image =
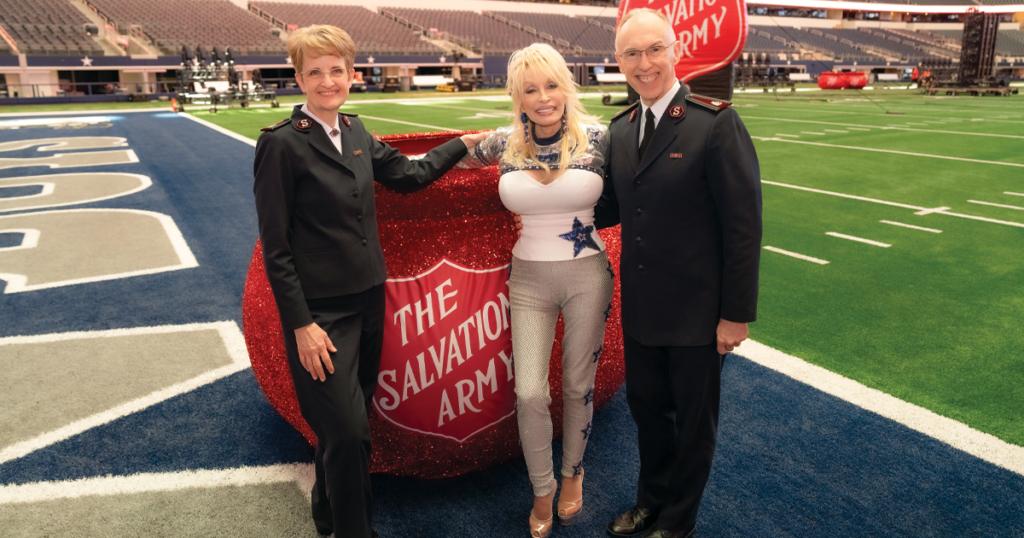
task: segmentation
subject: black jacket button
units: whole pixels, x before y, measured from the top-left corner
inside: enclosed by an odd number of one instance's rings
[[[354,198],[358,197],[358,193],[359,192],[355,191],[351,193]]]
[[[361,242],[362,245],[367,245],[368,243],[367,239],[362,239]]]
[[[636,212],[639,216],[643,212],[641,208],[636,208]]]
[[[361,215],[357,215],[356,218],[356,220],[361,222],[363,220],[363,216]]]
[[[638,270],[641,271],[645,270],[644,269],[644,266],[641,264],[638,265]]]
[[[636,242],[638,242],[638,243],[642,241],[642,238],[639,236],[636,237]]]

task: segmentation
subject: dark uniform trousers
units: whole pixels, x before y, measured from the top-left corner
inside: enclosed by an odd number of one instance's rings
[[[636,504],[657,513],[657,525],[669,531],[689,531],[695,527],[699,507],[710,473],[717,440],[723,358],[716,350],[716,329],[720,319],[741,323],[755,321],[761,232],[761,201],[759,171],[754,145],[735,111],[726,102],[693,95],[684,86],[678,90],[641,153],[638,147],[640,103],[613,117],[610,128],[611,146],[607,160],[605,192],[596,209],[595,219],[598,229],[621,223],[622,253],[620,268],[627,400],[638,429],[640,468]]]
[[[426,186],[441,176],[467,153],[466,145],[457,138],[433,149],[423,159],[409,160],[397,150],[374,138],[355,115],[339,115],[342,154],[322,127],[296,107],[290,119],[265,129],[258,142],[254,164],[254,190],[265,267],[281,319],[287,356],[302,415],[318,437],[315,459],[316,481],[312,495],[313,518],[318,532],[349,538],[369,538],[372,534],[372,500],[368,467],[371,442],[367,411],[376,383],[382,346],[386,267],[378,232],[374,194],[374,182],[406,193]],[[316,322],[328,335],[338,352],[330,354],[336,371],[323,382],[313,379],[299,361],[294,330]]]
[[[329,534],[335,529],[357,536],[371,536],[372,500],[369,467],[371,439],[368,417],[370,401],[376,387],[382,347],[385,304],[384,284],[360,293],[329,298],[306,300],[315,323],[326,332],[337,350],[330,354],[336,373],[326,375],[326,381],[321,382],[304,369],[299,359],[294,331],[285,331],[285,345],[290,369],[302,415],[318,437],[314,459],[316,478],[311,498],[314,524],[320,534]],[[336,525],[336,518],[345,518]]]

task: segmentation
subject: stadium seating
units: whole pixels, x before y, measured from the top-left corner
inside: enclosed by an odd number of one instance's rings
[[[1018,30],[1000,30],[997,35],[996,48],[996,53],[1003,56],[1024,56],[1024,31]],[[962,42],[963,36],[963,30],[932,30],[929,34],[937,34],[958,45]]]
[[[578,46],[585,52],[597,54],[610,54],[614,52],[614,33],[600,26],[600,20],[595,24],[589,22],[585,19],[546,13],[504,12],[493,12],[490,14],[520,23],[524,29],[531,28],[550,35],[565,48]]]
[[[85,26],[92,23],[66,0],[0,0],[0,24],[15,41],[21,53],[37,55],[41,54],[60,55],[103,55],[103,48],[86,33]],[[8,53],[13,52],[4,43],[0,53]]]
[[[137,24],[165,53],[174,55],[180,52],[182,45],[226,48],[230,46],[240,54],[259,55],[286,55],[285,43],[271,32],[271,26],[227,0],[91,0],[93,5],[110,20],[116,23],[119,28]]]
[[[756,30],[758,35],[771,39],[778,36],[789,42],[795,42],[801,47],[831,54],[838,60],[851,61],[879,61],[882,57],[854,47],[852,40],[836,35],[837,30],[829,29],[824,30],[774,26],[755,26],[750,27]]]
[[[382,54],[386,53],[401,54],[418,53],[434,55],[444,53],[443,49],[421,39],[414,30],[382,15],[359,6],[352,6],[321,4],[305,4],[262,2],[249,4],[257,7],[265,14],[269,14],[286,24],[301,27],[317,24],[328,24],[337,26],[347,31],[352,37],[360,53]]]
[[[532,35],[514,27],[491,18],[471,11],[400,8],[385,7],[381,10],[393,13],[400,18],[420,26],[427,30],[432,29],[459,37],[486,52],[508,53],[525,47],[538,40],[537,36]]]

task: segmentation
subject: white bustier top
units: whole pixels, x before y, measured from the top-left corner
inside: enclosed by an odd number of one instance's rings
[[[603,191],[603,181],[601,176],[591,171],[580,169],[569,169],[548,185],[539,183],[522,170],[507,172],[501,176],[498,190],[502,202],[507,209],[521,216],[522,222],[522,234],[512,250],[513,256],[522,260],[537,261],[553,261],[568,260],[594,255],[604,250],[605,246],[594,228],[594,208]]]
[[[543,170],[538,163],[530,161],[520,169],[502,158],[512,128],[499,128],[458,164],[459,168],[475,168],[498,163],[501,175],[498,188],[501,201],[508,210],[521,216],[522,222],[521,236],[512,251],[514,257],[531,261],[561,261],[595,255],[606,249],[594,226],[594,209],[603,191],[603,166],[608,143],[607,128],[601,125],[585,125],[588,138],[585,150],[581,156],[573,160],[560,176],[549,184],[543,184],[530,177],[525,170]],[[559,170],[560,142],[553,140],[535,145],[537,157],[549,165],[554,173]]]

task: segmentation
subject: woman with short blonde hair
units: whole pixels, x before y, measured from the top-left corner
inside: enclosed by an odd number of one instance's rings
[[[558,485],[552,470],[552,424],[550,416],[549,362],[559,313],[566,322],[562,350],[564,420],[563,424],[562,489],[556,512],[562,525],[574,523],[582,510],[583,453],[592,429],[594,381],[612,294],[614,277],[603,244],[594,227],[594,207],[603,191],[604,162],[608,141],[606,128],[585,112],[579,100],[576,85],[563,57],[548,44],[535,44],[514,53],[509,60],[507,90],[513,101],[514,124],[495,131],[459,164],[464,168],[498,164],[500,172],[499,194],[505,207],[522,218],[522,234],[514,247],[509,281],[517,408],[520,437],[535,498],[529,519],[531,537],[542,538],[551,534],[555,512],[551,505]]]
[[[372,538],[378,534],[372,530],[372,501],[368,463],[372,445],[367,412],[377,381],[384,328],[386,266],[377,230],[373,182],[407,191],[429,185],[455,164],[486,135],[467,135],[434,148],[422,159],[412,161],[370,134],[356,115],[340,113],[354,76],[355,45],[347,33],[333,26],[311,26],[293,31],[287,44],[298,82],[307,102],[294,108],[291,117],[264,129],[257,143],[254,167],[254,190],[264,265],[281,320],[288,363],[301,414],[316,435],[315,480],[311,494],[312,518],[319,534],[350,538]]]

